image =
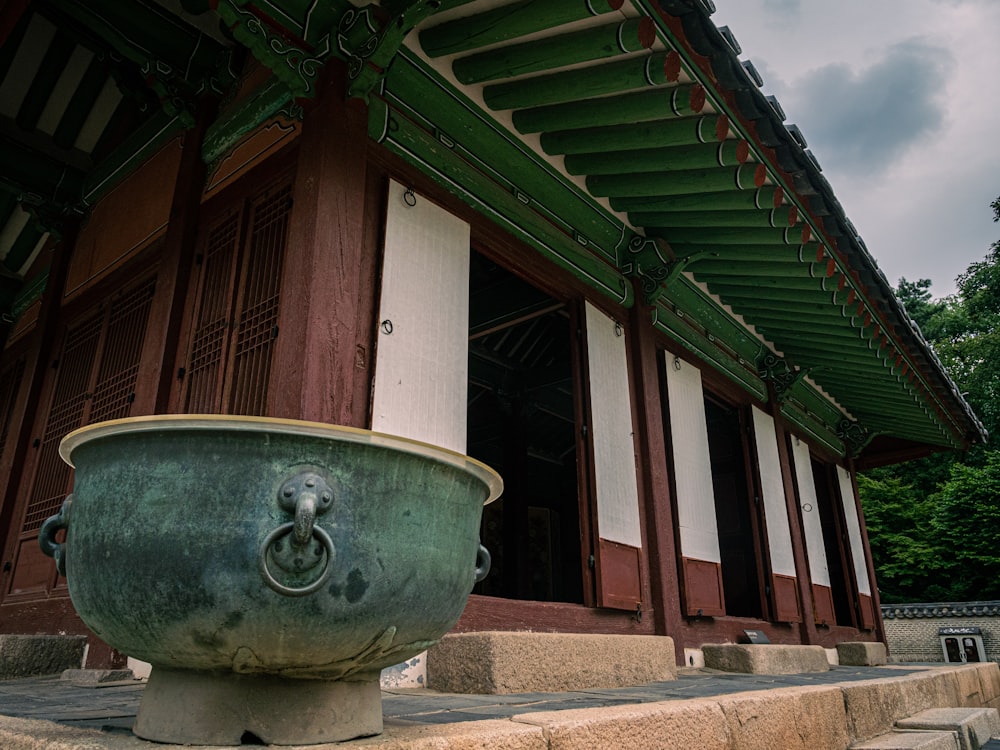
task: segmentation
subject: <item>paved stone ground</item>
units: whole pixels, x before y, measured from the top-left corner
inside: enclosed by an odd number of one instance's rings
[[[778,676],[721,673],[711,670],[683,669],[675,681],[652,683],[639,687],[585,690],[561,693],[529,693],[505,695],[472,695],[439,693],[425,689],[402,689],[382,691],[385,724],[439,724],[505,718],[529,712],[601,707],[713,696],[738,692],[796,686],[821,685],[886,677],[899,677],[922,670],[916,664],[905,667],[831,667],[829,672]],[[130,735],[144,686],[140,681],[108,683],[95,687],[79,687],[55,676],[0,681],[0,714],[31,719],[42,719],[76,727],[86,727]]]

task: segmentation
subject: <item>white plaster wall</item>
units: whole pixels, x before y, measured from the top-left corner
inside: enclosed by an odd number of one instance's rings
[[[389,191],[372,410],[372,429],[438,445],[464,454],[466,450],[467,418],[470,226],[420,195],[408,193],[403,185],[391,181]],[[422,654],[382,672],[381,683],[386,688],[426,686],[426,655]]]
[[[794,577],[796,575],[791,537],[791,530],[783,482],[775,428],[773,418],[756,407],[752,407],[752,412],[761,486],[772,572],[776,574]]]
[[[598,531],[601,538],[635,547],[642,547],[641,538],[633,429],[624,328],[591,304],[586,303],[586,319],[592,424],[590,430],[594,453]]]
[[[852,559],[859,592],[866,595],[871,596],[872,589],[865,561],[860,522],[850,473],[842,467],[838,466],[837,471],[840,492],[843,504]]]
[[[679,528],[682,555],[704,561],[721,563],[719,544],[701,373],[693,364],[666,352],[667,394],[669,407]]]
[[[372,430],[420,440],[464,453],[467,427],[469,242],[470,226],[421,196],[409,193],[410,206],[403,186],[392,181],[389,193],[373,399]]]
[[[811,578],[812,583],[829,587],[831,586],[829,571],[825,550],[822,528],[816,494],[808,444],[793,436],[791,441],[801,510]]]

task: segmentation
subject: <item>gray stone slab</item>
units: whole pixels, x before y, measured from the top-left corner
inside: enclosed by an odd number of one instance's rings
[[[131,669],[67,669],[62,672],[60,679],[70,683],[76,687],[96,688],[128,683],[136,679]]]
[[[959,746],[955,732],[927,731],[925,732],[895,732],[883,735],[861,743],[856,743],[851,745],[852,750],[958,750]]]
[[[960,750],[977,750],[991,738],[1000,734],[1000,715],[995,708],[934,708],[919,713],[911,717],[897,721],[897,727],[901,729],[920,730],[948,730],[957,733]]]

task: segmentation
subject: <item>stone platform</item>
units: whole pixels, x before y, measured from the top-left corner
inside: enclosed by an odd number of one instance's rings
[[[681,669],[677,679],[635,687],[501,695],[444,694],[425,689],[383,691],[384,735],[335,745],[310,745],[317,750],[349,750],[353,747],[386,750],[428,750],[440,748],[499,750],[566,750],[604,748],[619,750],[659,748],[741,750],[764,747],[771,750],[844,749],[872,741],[896,730],[896,723],[935,708],[1000,708],[1000,671],[996,663],[956,666],[832,667],[828,672],[787,675],[728,674],[708,669]],[[138,740],[130,731],[144,686],[141,682],[84,688],[55,677],[0,681],[0,745],[9,750],[161,750],[171,747]]]

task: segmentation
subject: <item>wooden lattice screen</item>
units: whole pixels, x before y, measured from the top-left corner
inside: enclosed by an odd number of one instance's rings
[[[37,448],[39,453],[21,533],[34,532],[46,518],[56,512],[70,488],[71,470],[58,455],[58,446],[64,436],[73,430],[89,423],[128,416],[132,404],[142,345],[155,286],[155,279],[150,278],[96,305],[67,329],[61,350],[55,362],[56,376],[51,404]]]
[[[198,266],[192,329],[184,375],[183,410],[189,413],[219,413],[262,415],[266,409],[273,343],[277,333],[278,304],[291,203],[291,181],[286,177],[215,220],[204,235]]]

